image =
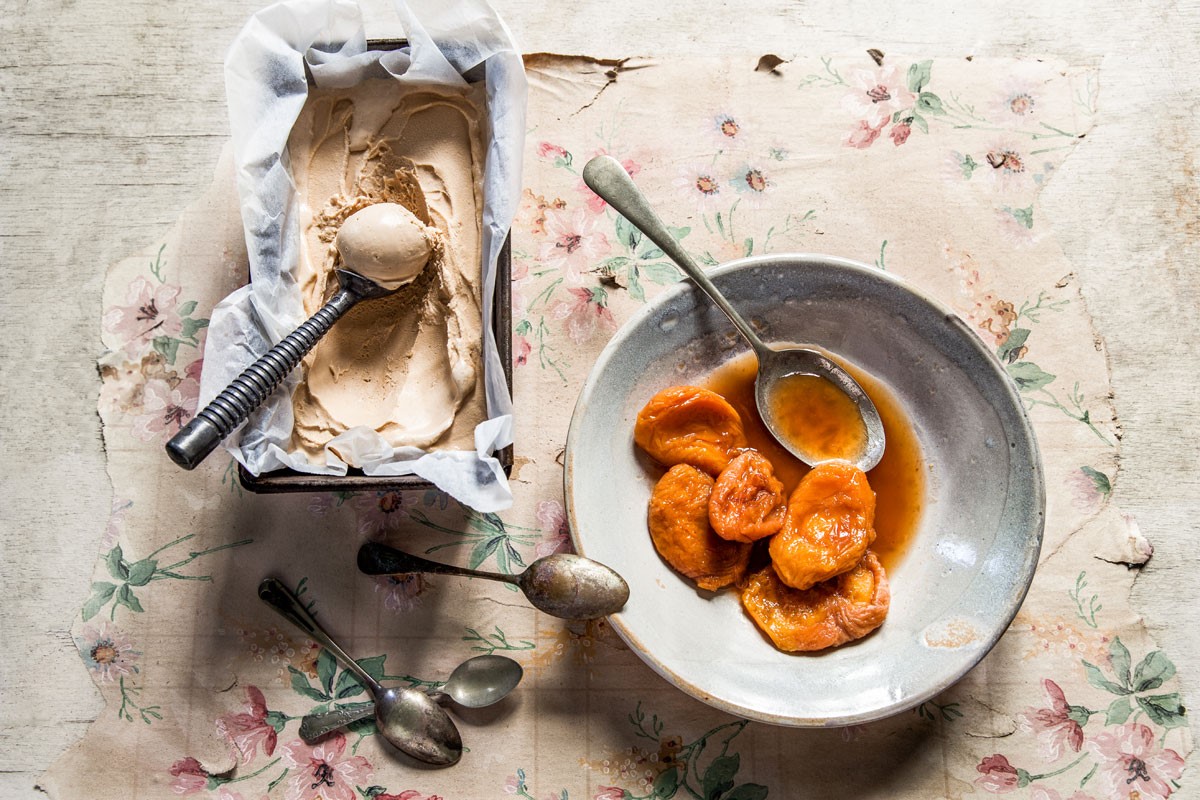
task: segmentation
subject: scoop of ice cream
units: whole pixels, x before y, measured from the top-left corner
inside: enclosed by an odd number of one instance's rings
[[[335,244],[345,267],[389,289],[396,289],[414,280],[423,270],[431,255],[431,243],[428,228],[405,207],[396,203],[376,203],[359,210],[344,221],[336,235]]]

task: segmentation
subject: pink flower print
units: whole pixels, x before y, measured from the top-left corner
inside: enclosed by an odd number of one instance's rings
[[[845,146],[861,149],[868,149],[879,137],[883,126],[873,127],[866,121],[860,119],[842,139]]]
[[[746,163],[737,169],[731,181],[732,188],[752,207],[759,208],[764,204],[776,186],[766,170],[759,165]]]
[[[381,491],[357,496],[353,501],[358,518],[357,528],[360,534],[376,534],[395,529],[409,516],[404,509],[404,497],[399,491]]]
[[[593,800],[622,800],[625,796],[625,791],[619,787],[611,786],[599,786],[593,796]]]
[[[1036,113],[1038,105],[1038,99],[1032,84],[1028,81],[1015,79],[1010,80],[1002,91],[996,95],[993,105],[993,116],[1002,124],[1017,124],[1029,119]]]
[[[710,137],[719,151],[727,151],[739,147],[744,146],[747,134],[744,124],[744,119],[740,114],[721,112],[709,118],[708,124]]]
[[[129,637],[107,621],[102,620],[97,623],[85,625],[82,631],[82,638],[77,641],[85,665],[101,682],[110,683],[120,678],[139,671],[136,663],[142,655],[140,651],[135,650]]]
[[[274,752],[277,741],[277,731],[267,720],[267,708],[264,696],[257,687],[248,684],[246,688],[246,700],[242,712],[223,715],[216,720],[216,727],[219,735],[227,741],[245,763],[252,761],[260,745],[265,756],[271,756]]]
[[[206,790],[209,779],[209,774],[195,758],[186,757],[173,763],[168,772],[174,779],[171,783],[171,790],[178,795],[187,795]]]
[[[595,214],[603,213],[608,206],[607,202],[592,191],[581,178],[576,185],[576,190],[583,194],[585,199],[585,205]],[[632,177],[636,177],[641,170],[641,166],[631,159],[625,159],[620,162],[627,173]],[[603,149],[598,149],[593,156],[608,155],[607,151]]]
[[[200,383],[203,366],[203,357],[194,360],[185,368],[184,375],[187,378],[194,380],[198,383]]]
[[[549,308],[549,316],[553,319],[561,321],[568,336],[574,344],[581,344],[587,341],[599,330],[615,331],[617,326],[611,312],[606,306],[607,298],[602,288],[572,288],[568,291],[574,299],[570,301],[560,299]]]
[[[1080,719],[1086,722],[1088,716],[1086,710],[1069,705],[1061,688],[1053,680],[1045,679],[1043,685],[1050,703],[1049,707],[1039,708],[1030,707],[1018,717],[1022,730],[1036,734],[1042,757],[1052,762],[1058,760],[1063,754],[1065,747],[1076,753],[1081,749],[1084,737]]]
[[[1011,792],[1029,783],[1029,774],[1011,765],[1006,757],[1000,754],[996,754],[985,758],[977,766],[977,771],[982,774],[974,782],[987,791],[998,794]]]
[[[137,355],[144,345],[159,336],[177,337],[182,332],[182,320],[175,311],[181,287],[152,282],[141,275],[132,281],[126,293],[125,303],[111,308],[104,314],[102,322],[105,329],[122,339],[122,347],[130,356]]]
[[[696,206],[697,210],[704,211],[709,209],[722,199],[722,180],[712,165],[698,164],[688,164],[681,169],[673,182],[680,197]]]
[[[857,70],[850,80],[852,91],[843,98],[842,107],[865,123],[865,128],[879,130],[891,119],[895,112],[912,107],[915,99],[913,93],[907,89],[905,73],[895,65],[886,65],[873,70]]]
[[[1029,157],[1019,142],[1003,139],[992,143],[984,155],[984,160],[980,165],[979,170],[990,176],[996,190],[1004,194],[1015,193],[1032,186],[1033,177]]]
[[[421,604],[421,596],[428,587],[428,583],[421,573],[407,573],[395,575],[379,576],[375,578],[375,592],[384,592],[384,604],[389,610],[402,613],[412,611]]]
[[[523,336],[516,336],[514,343],[514,363],[518,366],[526,364],[533,348],[527,338]]]
[[[908,139],[911,132],[911,124],[907,122],[901,122],[892,126],[889,134],[895,146],[903,145]]]
[[[542,244],[538,259],[546,266],[562,271],[568,283],[578,286],[583,280],[583,276],[594,268],[597,261],[612,250],[607,236],[597,229],[604,217],[590,215],[583,208],[570,211],[564,209],[560,211],[547,210],[545,225],[548,241]]]
[[[1096,510],[1107,495],[1109,488],[1101,488],[1110,486],[1108,477],[1095,469],[1081,467],[1070,474],[1067,481],[1071,494],[1072,505],[1081,512],[1090,512]]]
[[[561,159],[565,161],[569,164],[571,161],[571,156],[563,147],[546,141],[543,141],[538,144],[537,151],[538,157],[543,159],[548,158]]]
[[[311,747],[298,738],[282,746],[282,762],[290,771],[284,795],[286,800],[356,800],[356,786],[366,786],[373,774],[373,768],[363,756],[344,757],[346,746],[345,736],[339,732]]]
[[[398,794],[382,793],[374,796],[374,800],[443,800],[439,795],[424,795],[414,790],[406,790]]]
[[[121,531],[124,525],[124,519],[126,512],[133,506],[133,501],[125,498],[113,498],[111,506],[111,511],[100,546],[100,551],[105,554],[116,545]]]
[[[143,441],[165,440],[174,434],[195,415],[198,403],[199,384],[191,378],[184,378],[174,385],[163,379],[148,379],[143,391],[142,412],[134,420],[132,431],[137,438]]]
[[[1103,796],[1115,798],[1137,797],[1141,800],[1164,800],[1174,792],[1170,782],[1181,777],[1185,761],[1173,750],[1157,746],[1152,729],[1140,723],[1128,723],[1100,733],[1088,742],[1089,749],[1099,763],[1095,778]]]
[[[535,546],[535,555],[539,558],[569,550],[569,526],[563,506],[559,502],[552,500],[539,501],[536,511],[536,517],[546,538]]]

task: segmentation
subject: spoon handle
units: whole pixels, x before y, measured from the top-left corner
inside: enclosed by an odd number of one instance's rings
[[[519,585],[518,579],[514,576],[480,571],[431,561],[376,542],[368,542],[363,544],[358,553],[357,562],[360,571],[368,575],[386,575],[419,572],[474,577],[500,581]]]
[[[375,703],[369,703],[357,704],[320,713],[306,715],[302,717],[299,732],[301,738],[306,742],[310,743],[333,731],[349,725],[360,720],[372,717],[375,712]]]
[[[300,737],[307,743],[311,743],[333,731],[350,725],[361,720],[372,717],[375,712],[375,703],[369,702],[342,707],[324,712],[309,714],[302,717],[299,732]],[[439,705],[446,706],[452,701],[448,694],[439,690],[427,690],[426,694]]]
[[[332,654],[344,667],[354,673],[374,696],[383,691],[381,685],[343,650],[321,627],[307,609],[283,583],[274,578],[266,578],[260,584],[258,590],[259,597],[286,619],[295,625]]]
[[[586,184],[664,251],[716,304],[739,330],[759,356],[772,352],[749,325],[715,287],[704,271],[678,243],[652,208],[621,163],[611,156],[597,156],[587,163],[582,174]]]

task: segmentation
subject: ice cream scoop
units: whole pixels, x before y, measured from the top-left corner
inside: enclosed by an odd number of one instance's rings
[[[363,276],[388,289],[397,289],[415,279],[427,264],[432,253],[431,232],[411,211],[398,203],[375,203],[352,214],[340,227],[335,239],[335,245],[341,257],[344,268]]]
[[[336,270],[340,290],[313,316],[248,367],[173,437],[166,445],[167,454],[175,463],[189,470],[201,463],[215,447],[268,398],[275,388],[344,314],[361,300],[382,297],[393,293],[414,279],[426,265],[432,250],[427,228],[401,205],[382,203],[359,210],[344,222],[335,240],[344,263],[351,268]],[[386,207],[372,212],[377,205]]]

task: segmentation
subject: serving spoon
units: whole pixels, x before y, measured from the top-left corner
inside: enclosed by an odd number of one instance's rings
[[[453,703],[466,708],[483,708],[494,704],[505,698],[519,683],[523,675],[523,668],[511,658],[494,654],[485,654],[468,659],[456,667],[440,690],[428,690],[426,694],[443,706]],[[374,711],[372,704],[364,703],[302,717],[299,731],[302,739],[311,742],[335,730],[371,716]]]
[[[261,599],[331,653],[342,666],[352,672],[374,698],[374,712],[379,732],[388,742],[415,759],[433,765],[446,766],[458,763],[463,751],[461,736],[454,723],[443,708],[427,694],[412,687],[385,688],[348,655],[321,627],[294,594],[275,578],[267,578],[260,583],[258,593]]]
[[[376,542],[367,542],[359,550],[357,561],[360,571],[369,575],[387,575],[420,572],[475,577],[504,582],[517,586],[537,609],[556,617],[574,620],[596,619],[619,611],[628,600],[629,586],[621,576],[603,564],[577,555],[561,553],[534,560],[522,573],[516,575],[486,572],[431,561]]]
[[[773,347],[765,343],[716,288],[703,270],[678,243],[651,207],[620,162],[610,156],[597,156],[587,163],[582,173],[585,183],[667,254],[720,308],[749,343],[758,361],[755,389],[756,406],[767,429],[789,451],[806,464],[812,465],[833,457],[841,457],[866,471],[878,464],[885,450],[885,437],[882,422],[874,404],[859,384],[848,372],[822,352],[804,347]],[[852,402],[865,428],[855,452],[832,454],[818,451],[789,435],[783,414],[772,401],[782,382],[793,376],[812,376],[826,380]]]

